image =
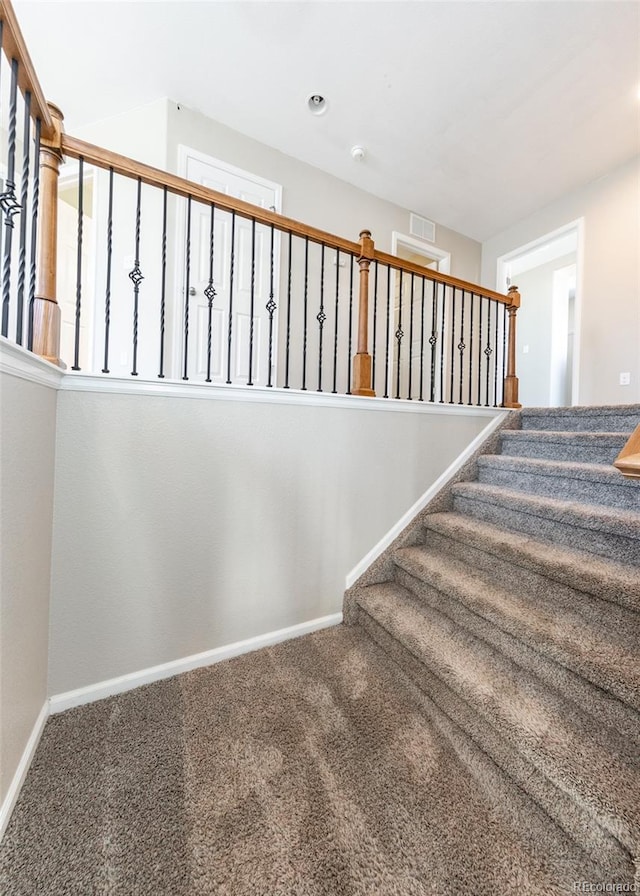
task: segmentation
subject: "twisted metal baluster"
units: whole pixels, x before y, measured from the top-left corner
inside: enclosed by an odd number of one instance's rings
[[[395,333],[395,337],[397,342],[397,356],[396,360],[397,364],[396,375],[396,399],[400,399],[400,382],[401,360],[401,344],[404,333],[402,329],[402,320],[403,278],[402,271],[399,271],[399,302],[398,325]]]
[[[111,274],[113,239],[113,186],[114,170],[110,166],[109,173],[109,186],[108,209],[107,234],[107,258],[106,277],[105,300],[105,336],[103,373],[109,373],[108,359],[109,353],[110,318],[111,298]]]
[[[450,364],[450,376],[449,403],[453,403],[453,389],[454,375],[455,353],[454,354],[455,336],[456,308],[456,287],[453,287],[452,296],[452,310],[451,333],[451,338],[450,349],[451,353]]]
[[[308,250],[309,242],[308,237],[305,237],[304,277],[304,300],[303,304],[304,308],[303,313],[304,317],[303,322],[303,360],[302,383],[302,390],[306,391],[306,365],[307,343],[307,325],[308,303]]]
[[[435,399],[436,363],[436,348],[438,340],[437,323],[438,297],[437,281],[431,281],[432,285],[432,327],[429,342],[431,349],[430,394],[430,401],[434,403]]]
[[[32,195],[31,238],[30,244],[31,248],[30,267],[29,305],[28,322],[28,349],[32,350],[33,344],[34,306],[35,300],[36,278],[37,240],[37,224],[39,209],[39,169],[40,151],[41,119],[37,118],[35,124],[34,174]]]
[[[74,353],[74,363],[71,369],[76,371],[80,370],[79,361],[81,314],[82,284],[82,257],[83,235],[83,176],[84,160],[81,156],[79,160],[78,183],[78,212],[77,237],[76,293]]]
[[[211,203],[209,258],[209,277],[207,286],[204,291],[208,306],[207,343],[207,371],[206,382],[211,382],[212,333],[212,311],[213,303],[216,293],[214,286],[213,272],[214,268],[215,236],[215,204]]]
[[[235,248],[235,226],[236,216],[234,210],[231,213],[231,244],[230,267],[229,307],[228,326],[227,366],[227,376],[226,383],[231,385],[231,355],[232,341],[233,319],[233,298],[234,276]]]
[[[466,346],[464,340],[465,303],[465,293],[463,288],[461,299],[462,302],[461,309],[460,339],[457,347],[460,355],[459,382],[459,399],[458,404],[463,404],[463,365],[464,353]]]
[[[390,319],[391,297],[391,268],[387,265],[387,298],[386,321],[385,352],[385,383],[384,398],[389,398],[389,365],[390,343]]]
[[[408,390],[408,400],[412,400],[412,375],[413,353],[414,312],[414,274],[412,271],[410,282],[410,329],[409,352]]]
[[[250,303],[249,326],[249,355],[248,359],[249,365],[247,386],[253,386],[252,374],[253,352],[254,330],[254,310],[255,288],[255,219],[252,219],[251,226],[251,266],[250,289]]]
[[[419,396],[419,400],[423,402],[424,359],[424,349],[425,335],[424,331],[425,317],[425,292],[426,278],[422,277],[421,306],[421,331],[420,342],[420,373]]]
[[[27,215],[23,214],[20,220],[20,233],[17,302],[16,335],[16,343],[22,346],[24,318],[24,298],[26,274],[26,241]],[[31,122],[30,114],[31,100],[31,91],[26,91],[24,98],[23,164],[22,169],[21,196],[20,204],[23,209],[27,208],[29,182],[30,150]]]
[[[274,316],[277,306],[274,300],[274,225],[271,223],[270,258],[270,282],[269,299],[266,305],[266,309],[269,315],[269,336],[268,359],[268,378],[267,387],[272,387],[273,347],[273,336]]]
[[[290,341],[291,319],[291,304],[292,282],[292,232],[289,230],[288,249],[288,265],[287,288],[287,307],[286,330],[285,359],[285,380],[284,389],[290,388],[289,382],[290,364]]]
[[[333,377],[333,385],[332,392],[334,395],[337,391],[337,363],[338,341],[338,325],[339,303],[339,290],[340,252],[339,248],[336,252],[336,268],[335,301],[334,341]]]
[[[141,191],[142,181],[138,176],[137,183],[136,220],[135,229],[135,254],[134,267],[129,274],[134,286],[133,341],[133,361],[131,375],[137,377],[138,320],[139,300],[139,290],[143,277],[140,267],[140,243],[141,221]]]
[[[351,360],[352,346],[353,316],[353,284],[354,262],[354,256],[350,254],[349,296],[349,309],[348,332],[347,376],[347,390],[346,394],[351,394],[351,376],[352,364]]]
[[[471,291],[470,308],[470,330],[469,353],[469,369],[468,392],[468,404],[472,405],[472,393],[473,371],[473,346],[474,324],[474,307],[475,293]]]
[[[490,381],[490,362],[493,351],[491,347],[491,300],[488,300],[487,309],[487,343],[484,352],[487,359],[486,376],[486,383],[485,406],[489,407]]]
[[[3,269],[3,292],[1,334],[6,337],[8,333],[10,297],[11,260],[12,248],[13,217],[20,211],[21,207],[15,195],[15,162],[17,118],[17,97],[18,63],[17,59],[12,59],[11,66],[10,103],[8,137],[7,177],[5,185],[5,190],[0,196],[0,208],[4,214],[5,234]]]
[[[161,289],[160,312],[160,350],[159,371],[158,378],[164,378],[165,317],[166,307],[166,278],[167,256],[167,206],[168,194],[166,186],[163,189],[163,208],[162,231],[161,254]]]
[[[320,306],[319,311],[316,317],[319,327],[319,343],[318,366],[318,387],[317,391],[322,392],[322,371],[323,349],[323,329],[326,319],[326,315],[324,311],[324,280],[325,258],[325,246],[323,242],[321,245],[321,261],[320,284]]]

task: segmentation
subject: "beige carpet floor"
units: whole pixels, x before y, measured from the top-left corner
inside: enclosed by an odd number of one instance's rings
[[[51,717],[0,849],[0,892],[6,896],[88,896],[93,894],[223,896],[421,896],[487,896],[576,893],[575,882],[603,883],[610,879],[469,741],[445,739],[428,713],[428,704],[361,629],[340,626]]]

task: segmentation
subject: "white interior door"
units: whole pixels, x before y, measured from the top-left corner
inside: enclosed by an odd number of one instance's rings
[[[187,349],[187,374],[190,380],[262,385],[275,381],[277,319],[274,311],[272,326],[268,307],[272,282],[275,293],[279,279],[279,235],[274,233],[273,258],[271,229],[236,215],[234,221],[231,214],[216,208],[213,214],[213,252],[211,244],[211,208],[199,203],[192,203],[191,222],[191,258],[188,296],[190,325],[190,334]],[[186,148],[182,148],[182,169],[189,180],[263,208],[279,211],[281,204],[281,187]],[[184,370],[184,338],[181,353]],[[271,339],[271,370],[268,362]],[[211,285],[215,293],[210,305]],[[186,276],[181,290],[186,293]]]

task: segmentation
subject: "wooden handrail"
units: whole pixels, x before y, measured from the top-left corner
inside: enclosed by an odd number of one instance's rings
[[[3,23],[2,32],[2,47],[8,59],[17,59],[19,63],[18,72],[18,85],[23,95],[28,90],[31,94],[31,113],[33,118],[40,118],[42,137],[50,137],[54,132],[54,124],[51,114],[16,17],[12,4],[7,0],[0,0],[0,19]]]
[[[162,189],[166,187],[173,194],[215,204],[217,208],[227,210],[269,226],[273,225],[278,229],[353,255],[357,258],[361,256],[361,243],[347,240],[329,232],[308,225],[301,222],[243,201],[196,183],[63,133],[62,138],[62,153],[72,158],[84,157],[85,163],[106,169],[113,168],[114,173],[135,179],[140,178],[142,182]],[[495,300],[508,306],[512,303],[509,296],[487,289],[476,284],[435,271],[374,249],[370,259],[408,273],[413,273],[431,280]]]
[[[640,479],[640,425],[638,425],[621,451],[613,465],[627,478]]]

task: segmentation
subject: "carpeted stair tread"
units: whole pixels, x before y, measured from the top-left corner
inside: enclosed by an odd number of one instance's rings
[[[563,431],[624,432],[630,434],[640,422],[640,404],[631,405],[603,406],[579,406],[560,408],[526,408],[521,411],[522,429],[529,429]]]
[[[580,432],[552,431],[527,429],[528,430],[506,430],[500,433],[501,451],[502,456],[515,456],[545,459],[568,460],[590,463],[612,464],[629,438],[629,432]]]
[[[509,530],[454,512],[440,512],[427,515],[424,520],[427,541],[431,531],[484,552],[501,561],[507,562],[572,588],[640,613],[640,572],[637,568],[566,547],[560,547],[537,539],[529,535]]]
[[[518,531],[533,534],[542,539],[563,544],[630,564],[640,564],[640,513],[542,496],[532,496],[514,490],[476,482],[460,482],[451,487],[454,510]]]
[[[486,455],[478,458],[479,482],[509,488],[513,490],[569,500],[579,500],[583,503],[597,504],[635,511],[640,515],[640,480],[624,478],[615,467],[610,465],[495,455]]]
[[[520,638],[533,648],[613,694],[636,710],[640,710],[640,647],[633,633],[628,630],[616,632],[614,627],[608,629],[601,618],[592,622],[579,611],[553,605],[552,601],[541,602],[536,596],[529,597],[525,591],[508,590],[491,583],[488,575],[425,545],[399,549],[394,556],[396,564],[420,580],[462,603],[469,609],[508,632]],[[602,642],[616,648],[602,650]]]
[[[615,836],[635,855],[640,843],[640,821],[637,808],[640,803],[640,761],[633,761],[630,756],[617,754],[615,768],[611,768],[612,746],[598,722],[583,713],[475,637],[465,632],[439,612],[425,605],[393,582],[362,589],[357,598],[360,607],[491,725],[556,786],[592,812],[598,823]]]

